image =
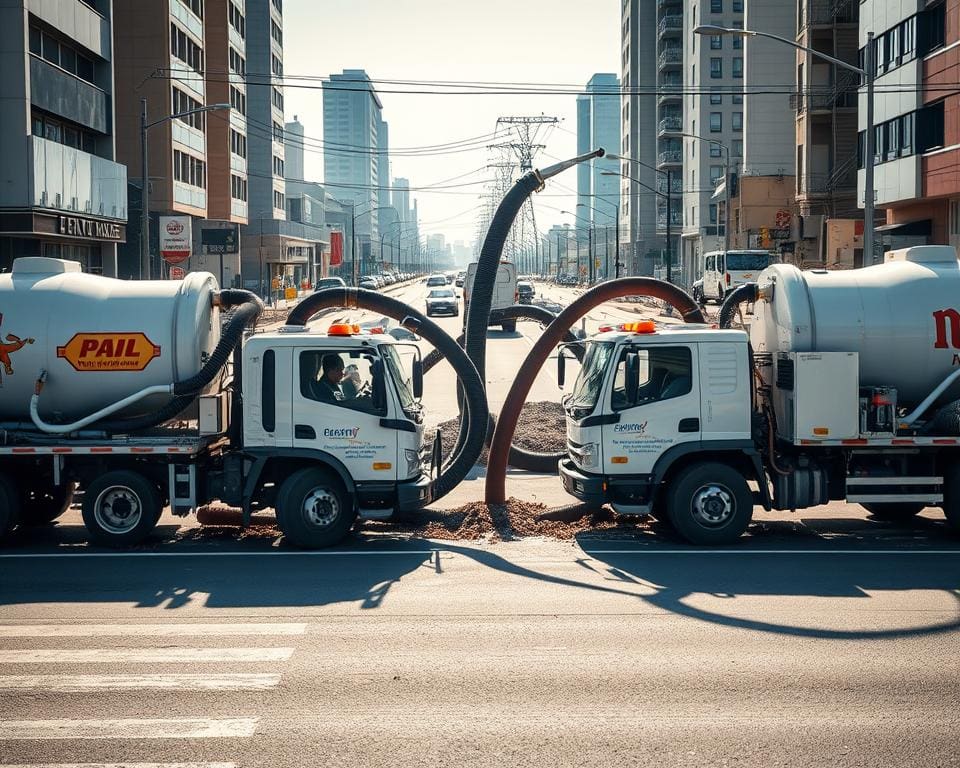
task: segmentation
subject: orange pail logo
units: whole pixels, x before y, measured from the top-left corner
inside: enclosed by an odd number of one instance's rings
[[[78,371],[143,371],[153,359],[161,355],[161,348],[153,344],[144,333],[77,333],[65,345],[57,347],[57,357],[65,359]]]

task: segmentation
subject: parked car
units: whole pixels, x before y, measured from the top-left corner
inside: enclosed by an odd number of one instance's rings
[[[698,305],[705,306],[706,302],[704,295],[703,288],[704,282],[702,278],[693,283],[691,291],[692,296]]]
[[[449,314],[455,316],[459,316],[459,298],[455,290],[451,288],[435,288],[429,291],[426,300],[426,310],[425,314],[429,317],[438,314]]]
[[[447,281],[445,276],[441,274],[431,274],[427,279],[426,284],[428,287],[435,286],[447,286]]]
[[[314,286],[314,291],[318,291],[331,288],[345,287],[346,285],[345,281],[340,277],[327,277],[325,278],[321,278],[317,280]]]
[[[535,294],[535,290],[533,284],[528,281],[517,281],[517,294],[519,303],[524,304],[529,304],[532,300]]]
[[[376,281],[369,277],[366,277],[361,279],[358,287],[363,289],[376,291],[379,287]]]
[[[466,271],[462,271],[457,273],[455,280],[456,287],[463,287],[466,276]]]

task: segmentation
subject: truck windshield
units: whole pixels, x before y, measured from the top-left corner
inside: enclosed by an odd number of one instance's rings
[[[413,395],[412,378],[412,360],[411,358],[410,372],[406,372],[396,349],[391,345],[383,344],[380,348],[388,373],[395,383],[402,410],[408,415],[419,411],[419,407]]]
[[[576,380],[571,394],[565,403],[566,412],[572,417],[578,419],[592,413],[598,402],[607,368],[612,358],[615,346],[613,342],[590,342],[587,346],[580,372]]]
[[[749,270],[758,271],[766,268],[770,263],[770,255],[765,253],[728,252],[726,256],[726,270],[743,271]]]

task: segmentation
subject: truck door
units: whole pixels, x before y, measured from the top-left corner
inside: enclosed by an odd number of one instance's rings
[[[716,286],[717,282],[715,270],[715,255],[709,254],[704,258],[703,285],[704,297],[716,298]]]
[[[387,416],[387,396],[378,393],[384,390],[383,362],[376,352],[368,348],[343,349],[318,347],[296,348],[293,361],[295,391],[293,395],[293,447],[316,450],[332,455],[341,461],[356,481],[395,481],[397,477],[397,430],[383,428],[379,422]]]
[[[700,384],[698,374],[698,350],[696,344],[652,345],[644,346],[624,345],[618,359],[610,395],[611,423],[603,425],[603,473],[608,474],[649,474],[660,456],[673,446],[701,440]],[[631,366],[636,366],[637,373],[631,374]]]

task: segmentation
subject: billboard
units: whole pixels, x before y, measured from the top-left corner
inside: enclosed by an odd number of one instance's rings
[[[160,250],[162,258],[170,264],[178,264],[187,260],[191,256],[192,236],[192,220],[191,216],[178,215],[176,216],[160,216]]]

